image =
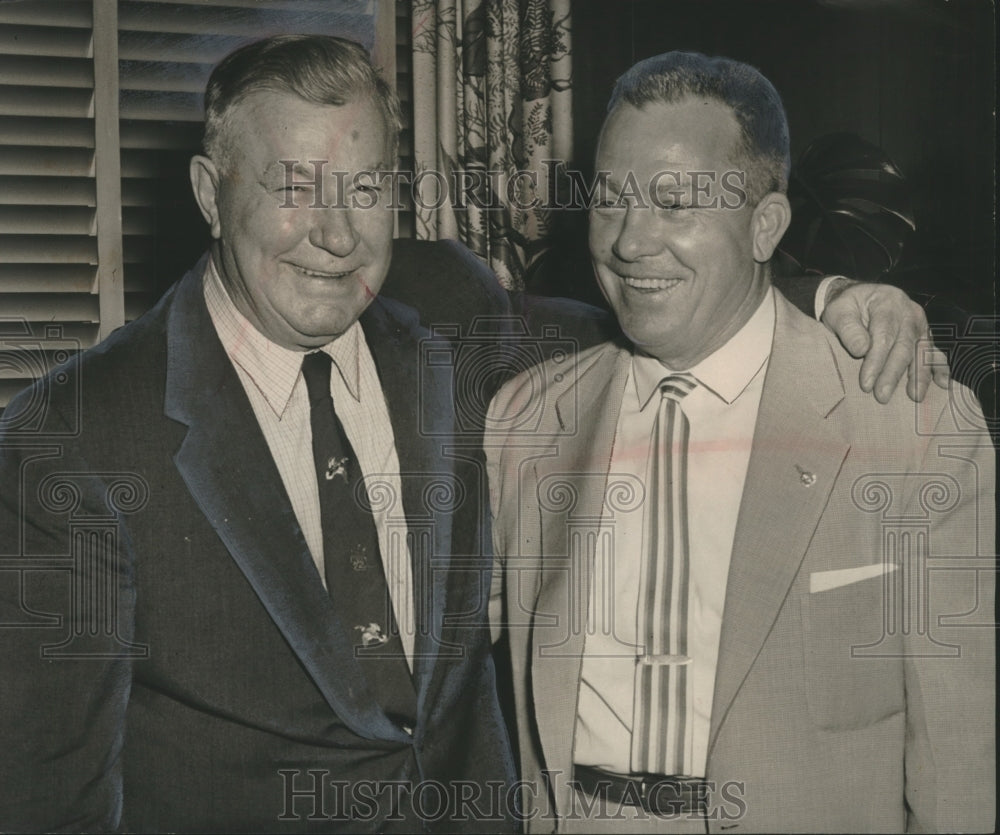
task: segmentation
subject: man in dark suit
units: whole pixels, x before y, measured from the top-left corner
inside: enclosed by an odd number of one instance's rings
[[[5,561],[0,598],[1,713],[0,830],[72,829],[157,831],[458,830],[510,831],[513,824],[512,759],[497,704],[481,580],[489,570],[482,546],[479,447],[457,431],[448,371],[420,361],[424,331],[410,308],[378,297],[392,254],[393,212],[375,201],[375,180],[352,175],[393,169],[400,118],[395,97],[355,43],[327,37],[288,36],[252,44],[227,57],[212,74],[206,97],[206,155],[191,160],[193,190],[214,239],[212,250],[149,313],[10,404],[3,447],[0,532]],[[46,400],[38,423],[28,424],[38,397]],[[455,269],[461,258],[438,252]]]
[[[0,735],[0,830],[110,829],[192,831],[511,829],[515,815],[511,757],[498,711],[484,618],[487,579],[480,415],[488,396],[456,405],[450,345],[429,340],[412,309],[386,298],[382,288],[419,306],[424,324],[471,324],[477,313],[494,317],[512,311],[511,301],[477,259],[457,245],[392,241],[392,219],[374,173],[394,167],[399,106],[357,45],[329,37],[292,36],[255,43],[231,55],[214,71],[206,97],[206,154],[192,159],[192,188],[215,241],[210,252],[148,314],[33,386],[8,406],[0,439]],[[576,331],[586,342],[601,335],[601,319],[592,318]],[[554,311],[550,303],[524,307],[533,326]]]

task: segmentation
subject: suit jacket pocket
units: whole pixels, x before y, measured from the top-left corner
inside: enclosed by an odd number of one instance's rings
[[[809,709],[814,722],[821,728],[835,730],[863,728],[904,709],[905,705],[904,679],[901,636],[897,633],[889,635],[885,629],[885,602],[882,576],[877,576],[819,592],[803,594],[801,600],[805,682]]]

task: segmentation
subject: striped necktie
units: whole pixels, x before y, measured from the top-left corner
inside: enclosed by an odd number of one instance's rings
[[[644,562],[641,572],[637,625],[641,653],[636,659],[631,764],[633,773],[687,775],[692,765],[692,680],[688,650],[688,607],[689,563],[687,497],[687,466],[689,423],[679,403],[698,384],[691,375],[678,374],[666,377],[659,383],[660,401],[651,444],[644,543]]]

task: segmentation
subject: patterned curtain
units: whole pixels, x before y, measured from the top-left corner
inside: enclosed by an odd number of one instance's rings
[[[415,0],[412,10],[416,229],[418,239],[457,238],[487,261],[506,288],[522,289],[526,270],[547,245],[551,219],[550,180],[556,176],[555,160],[569,161],[572,149],[570,0]]]

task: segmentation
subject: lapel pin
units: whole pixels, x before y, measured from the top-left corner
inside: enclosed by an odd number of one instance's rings
[[[350,460],[346,457],[341,458],[329,457],[325,477],[327,481],[333,480],[337,476],[343,476],[345,484],[348,482],[347,471],[347,465]]]
[[[799,474],[799,478],[802,484],[807,487],[810,487],[814,485],[816,481],[816,475],[813,473],[804,469],[796,464],[796,468]]]
[[[354,629],[361,632],[362,645],[365,647],[384,644],[388,641],[388,637],[384,635],[381,627],[376,623],[372,622],[365,626],[355,626]]]

